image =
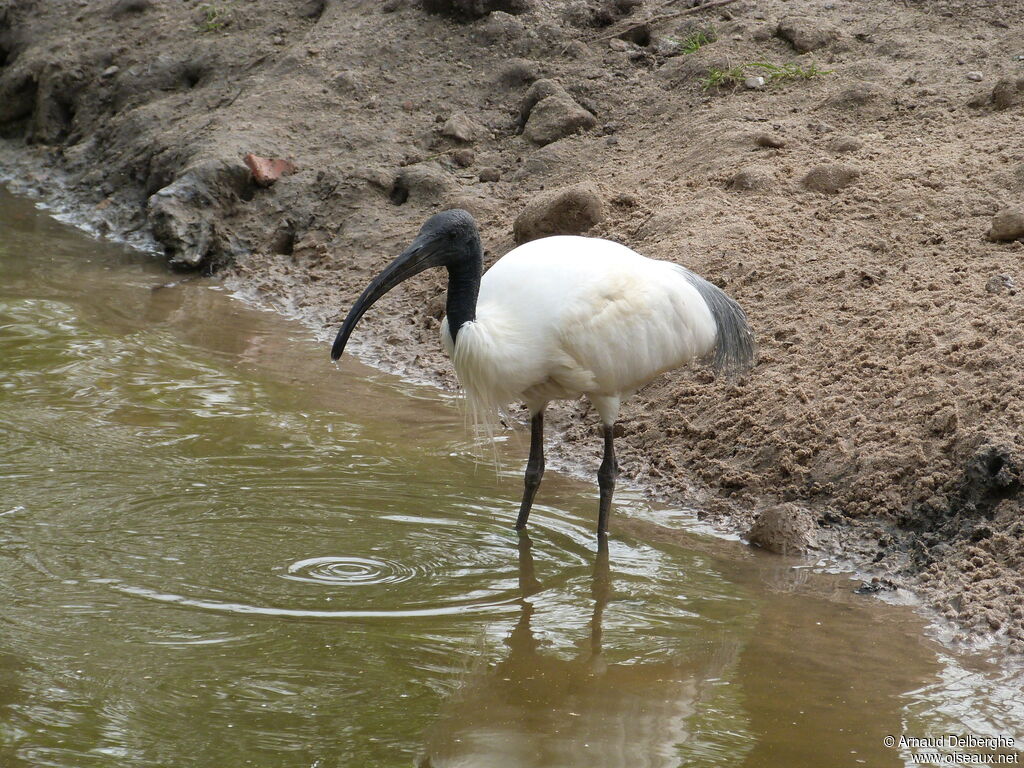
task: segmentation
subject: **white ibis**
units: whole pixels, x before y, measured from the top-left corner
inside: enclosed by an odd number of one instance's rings
[[[734,373],[751,367],[755,354],[754,338],[742,308],[719,288],[677,264],[646,258],[614,241],[576,236],[551,236],[532,241],[513,249],[482,275],[483,253],[477,225],[468,211],[454,209],[429,217],[410,246],[370,283],[349,312],[333,344],[331,359],[338,360],[357,322],[376,301],[401,282],[433,266],[448,269],[446,315],[440,334],[471,407],[478,412],[496,409],[516,401],[524,401],[531,415],[531,446],[516,529],[524,529],[544,471],[543,414],[549,401],[588,396],[603,424],[604,453],[598,474],[600,493],[598,537],[605,537],[618,466],[614,454],[614,428],[621,402],[659,374],[698,361],[706,361],[719,372]]]

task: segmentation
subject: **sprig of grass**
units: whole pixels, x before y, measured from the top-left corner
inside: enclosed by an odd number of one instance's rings
[[[766,62],[753,62],[747,66],[759,69],[761,74],[769,82],[776,82],[795,79],[806,80],[826,74],[831,74],[832,70],[821,69],[816,63],[812,62],[809,66],[805,67],[792,63],[778,65]]]
[[[831,74],[832,70],[823,69],[813,62],[805,67],[795,63],[775,64],[767,62],[752,62],[726,69],[713,68],[709,69],[707,76],[701,80],[701,86],[703,91],[719,88],[735,88],[742,84],[746,77],[748,70],[753,70],[769,84],[795,80],[809,80],[822,75]]]
[[[701,80],[702,90],[707,91],[713,88],[718,88],[729,87],[734,88],[741,84],[746,76],[744,66],[738,66],[727,69],[710,68],[706,77]]]
[[[686,55],[694,53],[703,47],[715,41],[717,37],[713,29],[704,30],[697,30],[690,33],[681,39],[667,36],[665,39],[676,45],[680,54]]]
[[[683,54],[692,54],[704,46],[713,42],[716,38],[713,31],[697,30],[687,35],[680,43],[680,49]]]
[[[200,30],[207,33],[221,31],[227,26],[230,20],[230,13],[227,8],[215,5],[210,4],[200,7],[205,17],[200,24]]]

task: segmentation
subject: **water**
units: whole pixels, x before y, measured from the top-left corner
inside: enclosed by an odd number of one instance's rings
[[[954,656],[923,637],[923,622],[908,609],[853,595],[848,577],[815,574],[805,561],[759,555],[734,542],[678,531],[692,520],[685,510],[654,509],[626,490],[618,495],[610,553],[595,553],[596,487],[547,473],[526,541],[513,534],[527,441],[519,434],[502,447],[508,472],[499,477],[467,436],[459,409],[435,391],[378,374],[347,358],[338,372],[305,329],[231,300],[215,282],[198,280],[153,290],[172,279],[153,259],[89,239],[0,190],[0,671],[0,766],[7,768],[122,766],[723,766],[903,765],[909,751],[884,746],[885,735],[955,733],[1023,738],[1018,671]]]

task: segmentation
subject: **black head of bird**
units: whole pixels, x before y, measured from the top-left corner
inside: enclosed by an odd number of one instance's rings
[[[462,323],[473,319],[482,268],[482,250],[478,228],[472,216],[464,210],[454,209],[435,214],[425,222],[413,242],[369,284],[346,317],[333,345],[331,355],[333,361],[339,359],[354,328],[365,312],[384,295],[402,282],[432,267],[444,267],[448,269],[450,286],[454,287],[464,315]]]

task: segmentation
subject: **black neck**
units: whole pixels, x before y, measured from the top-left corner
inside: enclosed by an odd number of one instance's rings
[[[482,272],[482,255],[480,246],[478,241],[470,250],[468,258],[462,259],[448,267],[449,276],[446,309],[449,333],[454,344],[458,331],[466,323],[476,319],[476,308]]]

